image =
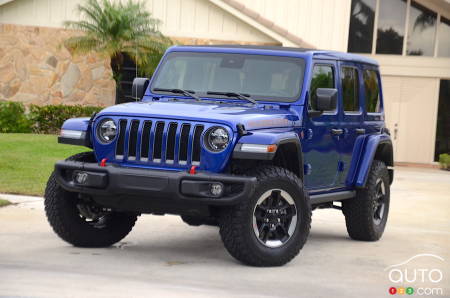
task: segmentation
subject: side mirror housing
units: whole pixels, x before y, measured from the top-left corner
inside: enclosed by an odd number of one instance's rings
[[[322,112],[325,111],[335,110],[337,106],[337,93],[338,95],[337,89],[333,88],[317,88],[316,93],[317,98],[316,107],[317,110]]]
[[[132,88],[132,98],[136,100],[140,100],[142,99],[149,84],[149,79],[147,78],[136,77],[135,79],[134,77]]]
[[[312,117],[317,117],[323,114],[324,111],[331,111],[336,109],[337,105],[337,96],[338,92],[337,89],[333,88],[318,88],[317,87],[315,96],[316,94],[315,110],[312,110],[308,111],[308,113],[309,117],[314,118]]]

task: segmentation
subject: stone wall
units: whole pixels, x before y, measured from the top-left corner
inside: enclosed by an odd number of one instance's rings
[[[73,31],[59,28],[28,26],[5,24],[0,24],[0,100],[8,100],[24,102],[26,104],[66,104],[71,105],[78,104],[85,105],[106,106],[115,104],[115,83],[113,79],[109,60],[96,54],[80,55],[73,55],[61,44],[65,39],[77,33]],[[229,41],[210,39],[203,39],[184,37],[173,37],[174,42],[178,44],[243,44],[276,45],[276,43],[262,43]]]
[[[8,100],[24,102],[26,104],[74,104],[107,106],[115,103],[115,83],[113,79],[109,60],[95,54],[79,55],[74,56],[62,45],[62,41],[75,33],[72,31],[56,28],[38,27],[0,24],[0,100]]]

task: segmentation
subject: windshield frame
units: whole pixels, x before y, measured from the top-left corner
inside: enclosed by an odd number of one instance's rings
[[[299,88],[297,94],[291,97],[273,96],[264,96],[256,94],[250,94],[251,98],[259,102],[291,103],[298,102],[304,92],[305,86],[305,81],[309,60],[305,55],[298,55],[287,52],[288,55],[282,55],[274,54],[273,51],[264,51],[260,53],[251,52],[247,50],[241,51],[208,51],[186,50],[181,51],[169,49],[162,59],[155,72],[148,87],[147,92],[150,91],[147,95],[151,96],[174,97],[182,98],[184,95],[177,95],[167,92],[155,91],[153,90],[160,87],[154,85],[158,77],[161,73],[161,71],[168,60],[175,56],[204,55],[210,54],[220,56],[232,55],[251,56],[258,56],[258,58],[266,57],[267,59],[274,60],[278,59],[292,61],[300,64],[303,69],[303,73],[301,75]],[[200,92],[196,91],[195,95],[205,100],[236,101],[243,101],[242,99],[221,95],[215,95],[207,94],[206,91],[214,91],[221,92],[224,90],[205,90],[205,92]]]

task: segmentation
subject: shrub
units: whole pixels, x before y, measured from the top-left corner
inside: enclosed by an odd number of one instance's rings
[[[48,133],[53,134],[58,133],[64,121],[70,118],[77,117],[82,117],[91,116],[95,112],[100,111],[103,107],[74,105],[75,106],[61,105],[47,105],[45,106],[31,105],[28,117],[33,124],[32,130],[36,133]]]
[[[31,123],[27,117],[25,113],[25,108],[23,104],[19,102],[5,101],[0,101],[0,133],[24,133],[31,132]]]
[[[27,133],[31,132],[38,133],[53,134],[58,133],[64,121],[70,118],[91,116],[95,112],[101,111],[102,107],[77,105],[73,106],[63,105],[48,105],[46,106],[30,105],[27,113],[24,103],[8,101],[0,101],[0,133]]]
[[[439,163],[442,169],[450,170],[450,155],[445,153],[439,155]]]

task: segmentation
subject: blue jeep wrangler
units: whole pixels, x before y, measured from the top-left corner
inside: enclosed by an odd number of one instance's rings
[[[136,101],[106,108],[90,118],[69,119],[63,125],[59,139],[60,143],[86,146],[93,149],[56,163],[54,172],[49,179],[45,194],[45,208],[48,219],[55,232],[64,240],[78,247],[106,247],[118,242],[130,232],[140,214],[177,214],[189,225],[219,225],[221,237],[228,252],[243,263],[255,266],[278,266],[287,263],[299,253],[309,235],[312,209],[333,208],[342,210],[350,237],[357,240],[376,241],[382,236],[388,216],[391,184],[393,180],[393,149],[388,130],[385,126],[380,75],[376,61],[357,55],[327,51],[277,47],[235,46],[175,46],[167,51],[151,80],[137,77],[133,83],[133,97]]]

